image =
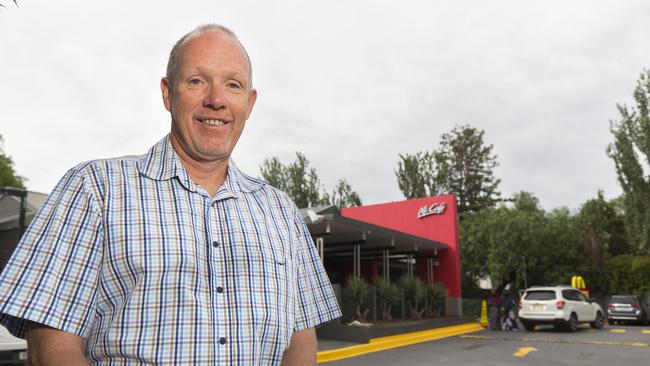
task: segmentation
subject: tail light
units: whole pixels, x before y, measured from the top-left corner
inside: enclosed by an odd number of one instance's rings
[[[615,305],[610,303],[610,304],[607,305],[608,308],[614,308],[615,306]]]
[[[638,304],[632,304],[632,307],[635,309],[640,309],[640,305]]]
[[[558,300],[556,303],[556,308],[559,310],[563,309],[565,305],[565,301],[561,300]]]
[[[523,305],[522,301],[520,299],[518,302],[518,308],[521,309],[522,309]]]

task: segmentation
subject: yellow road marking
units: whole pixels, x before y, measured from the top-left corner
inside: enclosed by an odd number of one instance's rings
[[[518,351],[513,354],[513,356],[520,357],[524,357],[529,354],[527,353],[538,351],[536,348],[532,347],[521,347],[523,348],[519,348]]]
[[[478,324],[471,323],[461,325],[446,327],[392,336],[370,339],[369,343],[351,346],[338,349],[322,351],[317,353],[317,363],[323,363],[348,358],[399,347],[429,341],[436,340],[468,333],[479,331],[485,329]]]
[[[610,332],[615,333],[624,333],[627,331],[624,329],[611,329]]]
[[[567,340],[543,338],[509,338],[501,337],[503,338],[483,336],[466,335],[462,335],[458,337],[462,339],[485,340],[497,340],[519,342],[534,342],[545,343],[568,344],[598,345],[623,346],[649,348],[650,344],[642,342],[624,342],[604,341],[592,340],[594,341],[584,340]]]
[[[650,330],[641,330],[641,333],[646,334],[650,334]]]

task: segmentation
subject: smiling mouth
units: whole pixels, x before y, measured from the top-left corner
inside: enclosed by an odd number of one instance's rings
[[[227,124],[230,122],[218,119],[196,119],[202,124],[212,126],[222,126]]]

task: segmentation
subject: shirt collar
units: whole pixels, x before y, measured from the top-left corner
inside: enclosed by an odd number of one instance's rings
[[[177,177],[183,186],[190,191],[196,191],[199,187],[192,181],[171,144],[169,133],[153,146],[144,157],[137,162],[138,169],[141,174],[153,180],[167,180]],[[238,198],[240,192],[248,193],[256,191],[264,187],[267,183],[260,179],[252,177],[242,172],[236,165],[231,158],[228,164],[226,180],[215,195],[215,199],[223,199],[231,197]]]

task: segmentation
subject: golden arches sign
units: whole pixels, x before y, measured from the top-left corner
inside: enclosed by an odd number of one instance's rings
[[[572,276],[571,282],[571,286],[580,290],[585,294],[585,296],[589,297],[589,292],[587,288],[584,280],[582,276],[578,276],[576,275],[577,276]]]

